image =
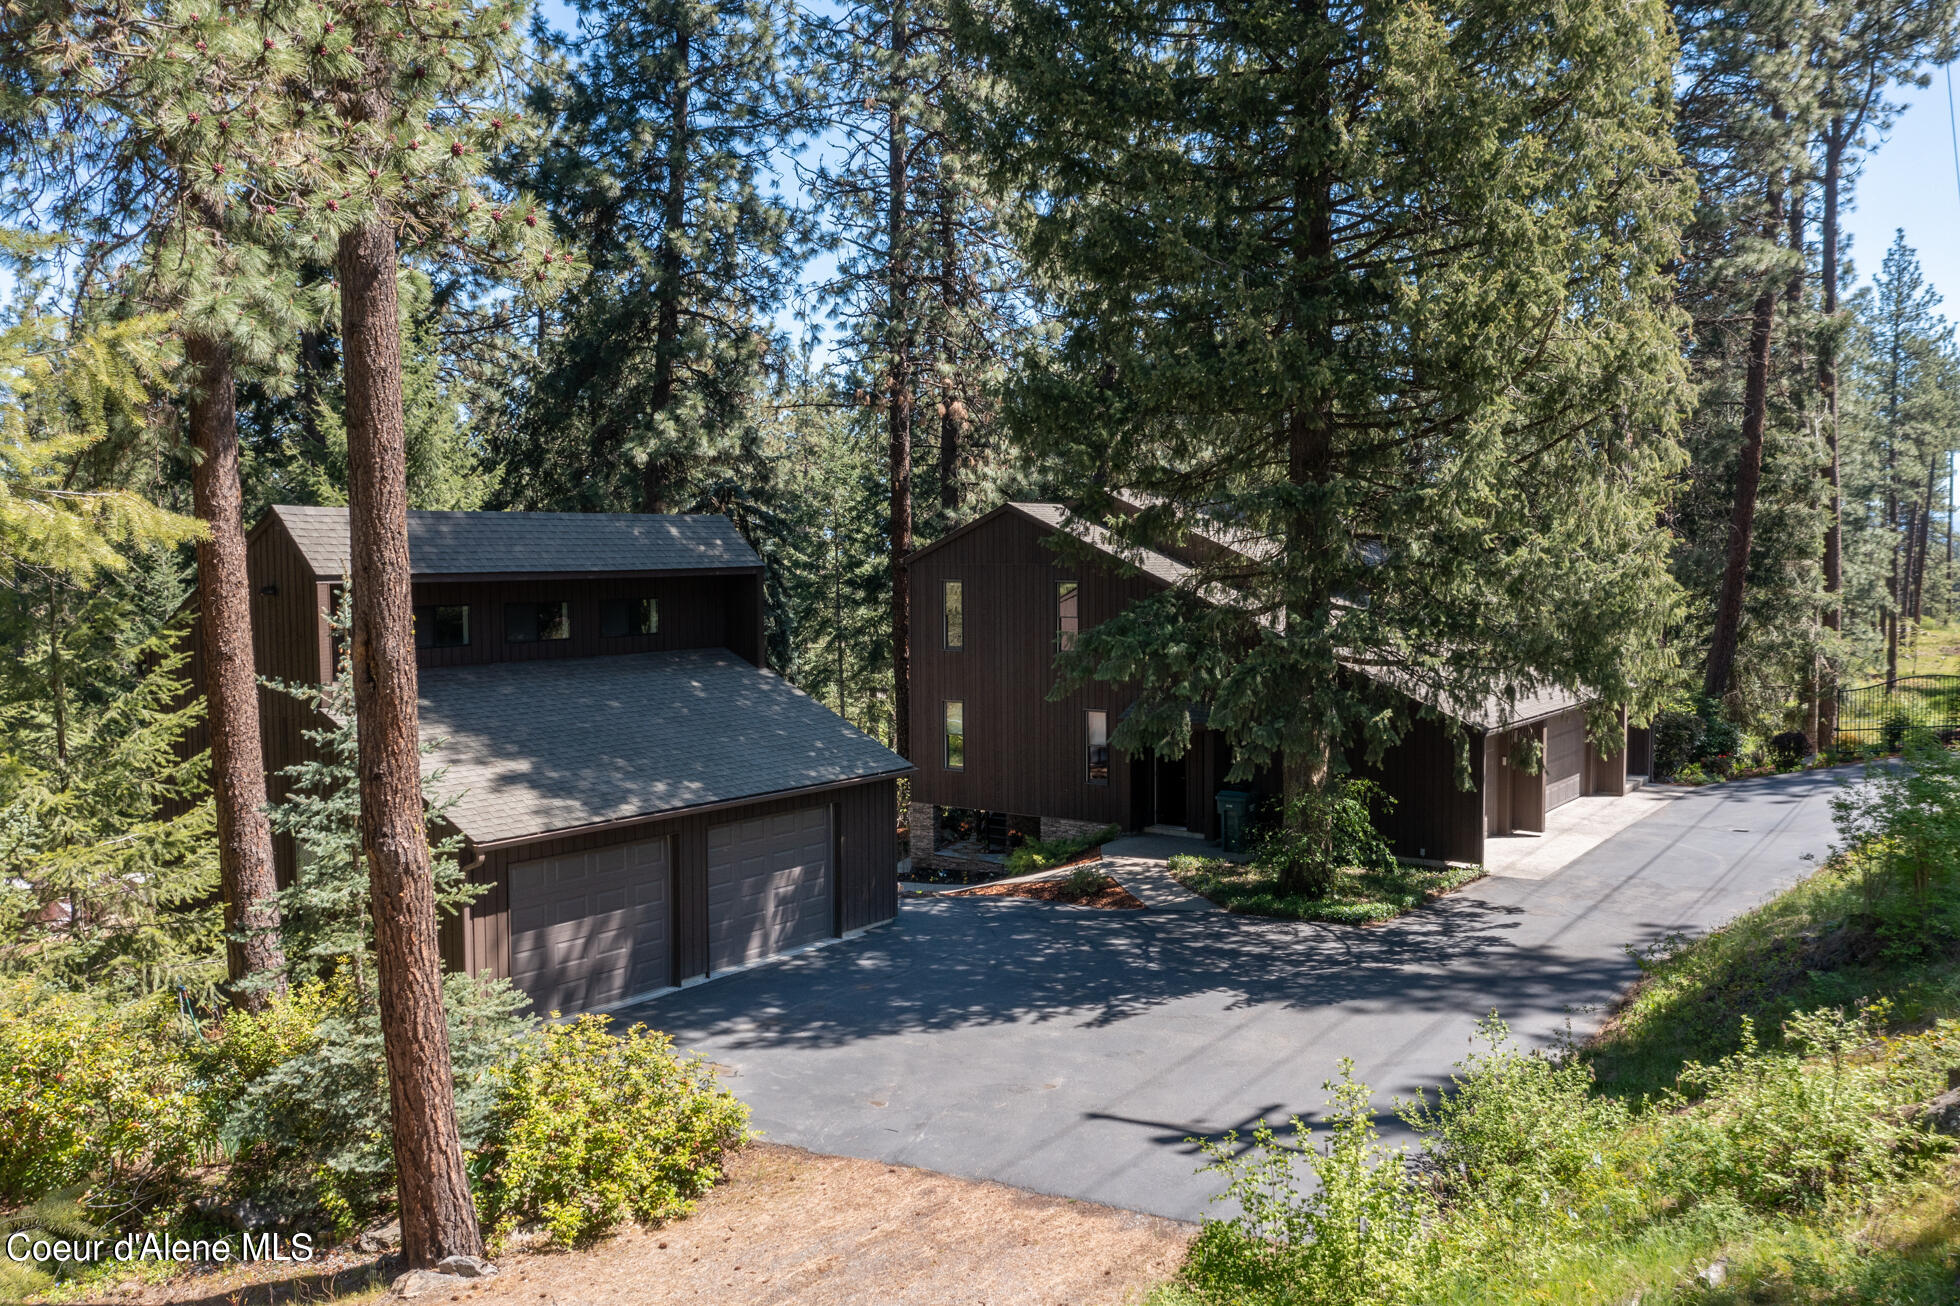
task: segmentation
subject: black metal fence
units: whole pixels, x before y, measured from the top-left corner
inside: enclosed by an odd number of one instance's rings
[[[1919,727],[1933,731],[1948,741],[1960,736],[1960,675],[1923,675],[1839,690],[1837,734],[1895,749],[1906,732]]]

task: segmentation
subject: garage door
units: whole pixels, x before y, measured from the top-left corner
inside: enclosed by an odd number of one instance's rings
[[[832,934],[832,845],[827,805],[711,827],[708,836],[708,897],[711,970],[723,970],[826,938]]]
[[[510,867],[512,980],[533,998],[536,1011],[577,1012],[607,1005],[671,984],[668,839],[662,838],[515,864]]]
[[[1546,797],[1547,811],[1580,797],[1584,769],[1585,723],[1583,712],[1574,712],[1554,719],[1549,725],[1545,751]]]

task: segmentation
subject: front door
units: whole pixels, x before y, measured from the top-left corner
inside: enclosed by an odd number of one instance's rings
[[[1186,780],[1186,764],[1183,756],[1175,759],[1156,759],[1153,766],[1153,824],[1183,827],[1187,825]]]

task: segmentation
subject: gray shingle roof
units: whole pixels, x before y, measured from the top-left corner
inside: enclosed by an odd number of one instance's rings
[[[725,516],[413,510],[408,513],[411,568],[417,575],[654,571],[761,566],[760,560]],[[349,551],[348,513],[345,508],[280,505],[269,510],[285,525],[316,577],[337,577],[345,572]]]
[[[1075,517],[1062,504],[1015,502],[1007,506],[1048,528],[1066,533],[1109,556],[1129,563],[1148,575],[1169,585],[1174,585],[1193,573],[1191,568],[1159,552],[1118,540],[1102,527]]]
[[[441,742],[424,765],[447,769],[430,793],[432,801],[455,798],[445,817],[479,844],[907,770],[910,764],[774,674],[757,668],[722,649],[425,669],[420,678],[421,737]]]

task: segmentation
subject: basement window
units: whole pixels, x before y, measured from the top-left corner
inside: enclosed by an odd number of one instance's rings
[[[509,603],[505,604],[506,628],[506,641],[516,643],[565,640],[570,638],[569,605],[566,601]]]
[[[626,599],[605,599],[601,606],[601,636],[611,638],[652,635],[658,632],[658,613],[656,601],[650,598]]]
[[[444,648],[468,646],[470,642],[470,610],[468,605],[416,605],[413,609],[415,644],[416,648]]]

